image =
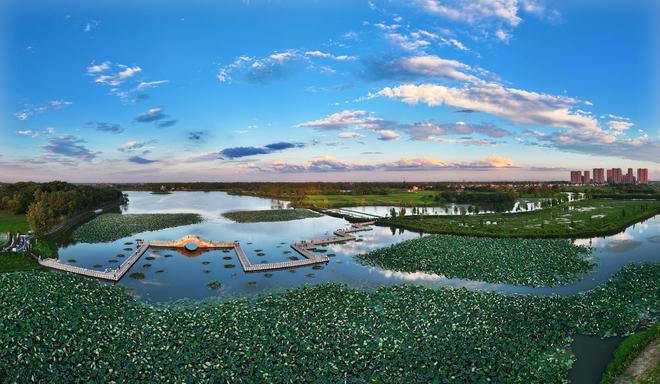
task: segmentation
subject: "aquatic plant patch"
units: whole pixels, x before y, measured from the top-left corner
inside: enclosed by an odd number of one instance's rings
[[[74,239],[81,242],[92,243],[110,242],[139,233],[147,231],[153,231],[168,228],[198,223],[202,221],[202,217],[197,214],[188,213],[166,214],[118,214],[110,213],[101,215],[84,224],[75,230],[73,234]],[[127,251],[132,251],[132,248],[126,248]]]
[[[137,304],[123,288],[67,274],[24,272],[0,276],[0,377],[9,382],[67,382],[74,378],[82,382],[257,382],[427,383],[432,382],[471,383],[481,382],[564,383],[573,361],[570,351],[570,334],[583,333],[601,336],[629,333],[660,306],[660,264],[626,266],[609,282],[587,293],[569,297],[539,297],[447,288],[435,289],[409,285],[384,287],[371,292],[331,284],[310,285],[280,293],[262,294],[258,296],[165,305]]]
[[[278,210],[267,210],[245,211],[228,212],[223,214],[223,216],[233,221],[241,223],[272,222],[279,221],[287,221],[311,218],[320,217],[321,215],[313,211],[305,209],[282,209]]]
[[[475,237],[440,235],[431,235],[406,241],[355,256],[361,263],[404,272],[423,272],[443,275],[450,278],[459,278],[497,283],[537,286],[552,286],[575,281],[583,274],[594,268],[595,264],[589,257],[591,248],[573,245],[569,240],[551,239],[522,239]]]

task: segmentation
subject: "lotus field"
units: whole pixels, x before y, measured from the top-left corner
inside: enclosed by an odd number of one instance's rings
[[[436,382],[467,383],[483,382],[552,383],[565,382],[574,357],[570,353],[571,334],[582,333],[604,336],[629,333],[660,309],[660,264],[630,265],[619,271],[611,281],[585,294],[568,297],[538,297],[446,288],[434,289],[417,286],[390,286],[369,292],[331,284],[313,285],[283,292],[240,298],[160,305],[138,304],[122,288],[79,277],[56,273],[24,272],[0,276],[0,375],[6,382],[68,382],[73,377],[82,382],[294,382],[353,383],[376,382],[420,383]]]
[[[535,286],[552,286],[574,281],[594,267],[595,263],[589,257],[591,250],[586,247],[573,245],[569,240],[549,239],[524,239],[473,237],[442,235],[431,235],[398,243],[386,248],[378,249],[355,257],[364,264],[377,266],[387,269],[408,272],[422,272],[440,274],[450,278],[458,278],[498,283]]]
[[[223,216],[231,220],[241,223],[270,222],[298,220],[302,219],[320,217],[321,215],[313,211],[305,209],[280,209],[278,210],[266,210],[244,211],[237,211],[224,213]]]
[[[147,231],[151,231],[173,227],[194,224],[202,221],[202,217],[197,214],[188,213],[166,214],[117,214],[111,213],[101,215],[84,224],[75,230],[73,234],[73,238],[78,241],[89,243],[109,242],[139,233]]]

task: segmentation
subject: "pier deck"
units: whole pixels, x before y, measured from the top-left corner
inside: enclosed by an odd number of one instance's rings
[[[349,227],[336,230],[333,237],[329,238],[303,241],[291,244],[291,248],[304,257],[304,259],[281,262],[258,264],[252,264],[242,248],[239,242],[225,242],[204,240],[196,236],[190,235],[175,241],[164,241],[156,240],[144,242],[138,242],[139,247],[116,269],[108,269],[101,271],[65,264],[53,259],[38,259],[39,264],[49,268],[91,277],[113,281],[119,281],[146,251],[151,247],[179,248],[190,242],[194,242],[202,248],[217,249],[217,248],[234,249],[244,272],[263,272],[272,270],[287,269],[329,262],[329,257],[322,255],[317,255],[313,251],[318,247],[334,243],[356,240],[352,233],[371,230],[374,222],[353,224]]]

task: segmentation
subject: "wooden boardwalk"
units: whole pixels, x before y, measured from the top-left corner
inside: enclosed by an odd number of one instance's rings
[[[43,266],[63,271],[106,280],[115,281],[119,281],[145,252],[149,247],[149,242],[140,244],[139,248],[120,264],[117,269],[106,269],[105,271],[101,271],[65,264],[53,259],[38,259],[38,263]]]
[[[211,248],[234,249],[244,272],[263,272],[267,271],[293,268],[329,262],[329,258],[324,255],[318,255],[313,252],[316,248],[330,244],[356,240],[352,233],[371,230],[374,222],[352,224],[350,227],[336,230],[333,237],[315,240],[309,240],[291,244],[291,248],[304,257],[304,259],[280,262],[257,264],[252,264],[242,248],[239,242],[230,242],[208,241],[193,235],[189,235],[174,241],[163,241],[155,240],[148,242],[138,242],[138,248],[116,269],[108,269],[101,271],[65,264],[53,259],[38,259],[39,265],[59,270],[111,281],[119,281],[146,251],[151,247],[179,248],[190,242],[194,242],[202,248]]]

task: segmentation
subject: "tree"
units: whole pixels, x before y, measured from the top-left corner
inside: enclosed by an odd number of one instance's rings
[[[47,229],[49,224],[52,219],[53,214],[51,210],[41,201],[37,201],[29,206],[27,214],[27,220],[31,228],[35,234],[41,234]]]

